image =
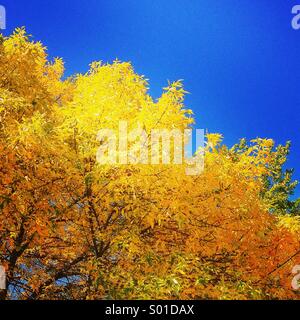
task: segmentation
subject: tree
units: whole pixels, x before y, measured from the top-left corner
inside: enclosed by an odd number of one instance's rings
[[[0,262],[7,270],[7,290],[0,292],[3,299],[75,299],[216,298],[220,299],[297,298],[290,286],[292,278],[291,269],[299,260],[298,219],[290,215],[288,221],[277,215],[277,209],[289,214],[287,194],[295,187],[288,175],[278,175],[287,155],[283,146],[275,151],[273,140],[257,139],[247,146],[245,140],[230,150],[222,142],[222,136],[218,134],[207,135],[208,142],[205,149],[205,171],[199,176],[187,176],[184,165],[101,165],[95,160],[99,142],[96,138],[98,131],[103,128],[117,129],[120,121],[127,121],[129,128],[133,128],[138,124],[149,134],[152,129],[163,128],[184,130],[193,124],[192,111],[184,109],[184,91],[181,82],[170,84],[164,91],[158,101],[154,101],[147,92],[148,84],[144,77],[137,75],[130,64],[117,61],[111,64],[92,63],[89,73],[62,80],[63,62],[58,58],[52,63],[47,60],[46,50],[40,43],[32,42],[23,29],[18,29],[11,37],[1,39],[0,52],[0,115],[1,121],[0,144]],[[283,207],[274,191],[266,181],[274,185],[281,183],[285,186]]]

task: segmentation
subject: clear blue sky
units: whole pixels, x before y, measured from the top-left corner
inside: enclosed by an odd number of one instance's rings
[[[185,87],[191,94],[186,97],[186,105],[195,111],[197,127],[224,134],[227,145],[235,144],[241,138],[269,137],[281,144],[290,139],[293,144],[288,166],[296,169],[295,177],[300,180],[300,39],[300,31],[293,30],[291,26],[291,8],[296,4],[300,4],[300,0],[120,0],[72,0],[0,0],[0,4],[5,5],[7,12],[7,29],[5,33],[9,34],[15,27],[26,26],[28,32],[48,47],[50,56],[59,56],[64,58],[68,75],[79,72],[86,72],[91,61],[98,60],[110,62],[117,58],[124,61],[131,61],[137,72],[146,76],[150,81],[150,93],[157,98],[168,80],[184,79]]]

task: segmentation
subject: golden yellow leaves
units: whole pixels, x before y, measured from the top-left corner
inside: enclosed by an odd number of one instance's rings
[[[26,34],[25,29],[17,29],[11,37],[5,38],[1,45],[2,53],[0,57],[0,87],[8,89],[15,99],[20,99],[13,102],[14,108],[18,108],[20,118],[14,116],[19,121],[24,117],[31,115],[37,111],[50,115],[50,111],[54,104],[60,104],[68,99],[70,95],[67,91],[72,91],[72,84],[68,81],[60,81],[64,71],[63,63],[61,59],[55,59],[53,63],[47,62],[47,56],[46,49],[41,43],[30,41],[30,37]],[[10,104],[6,104],[6,108],[12,108]]]
[[[284,216],[279,216],[277,217],[278,221],[278,226],[286,229],[289,230],[294,233],[299,233],[300,229],[300,217],[298,216],[294,216],[286,215]]]
[[[216,133],[212,134],[207,134],[207,144],[208,148],[214,149],[215,148],[218,146],[219,146],[223,139],[223,136],[221,134],[217,134]]]

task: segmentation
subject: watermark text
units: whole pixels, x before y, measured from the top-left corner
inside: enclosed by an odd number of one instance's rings
[[[6,10],[4,6],[0,5],[0,30],[2,30],[6,29]]]
[[[295,5],[292,9],[292,13],[294,16],[291,22],[292,28],[295,30],[300,30],[300,5]]]
[[[200,175],[204,169],[204,129],[195,129],[196,137],[196,143],[193,145],[193,129],[187,129],[183,130],[177,129],[153,129],[149,133],[140,125],[129,132],[128,130],[129,124],[125,121],[120,121],[118,130],[106,129],[102,129],[98,132],[97,139],[100,143],[96,156],[98,163],[104,165],[110,164],[111,165],[120,164],[124,165],[129,164],[133,165],[144,164],[158,165],[162,164],[166,165],[171,164],[186,164],[186,175]],[[197,151],[193,153],[193,146]]]

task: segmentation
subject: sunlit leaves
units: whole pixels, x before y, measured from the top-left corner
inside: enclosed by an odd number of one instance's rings
[[[7,267],[9,291],[0,293],[2,298],[37,299],[200,299],[297,298],[290,287],[290,270],[299,260],[299,219],[290,215],[299,212],[299,202],[291,203],[288,199],[296,184],[292,179],[292,171],[282,172],[290,145],[274,148],[274,141],[266,139],[255,139],[248,144],[244,138],[230,150],[222,143],[222,134],[208,134],[205,149],[205,170],[200,176],[186,176],[185,165],[101,165],[96,162],[97,134],[101,128],[117,129],[120,121],[127,121],[130,129],[139,126],[148,133],[153,129],[187,129],[193,122],[192,111],[184,107],[185,90],[181,81],[168,84],[156,101],[149,96],[147,79],[135,73],[131,63],[115,61],[111,64],[92,62],[89,72],[62,81],[64,67],[62,59],[48,60],[45,47],[41,43],[33,42],[23,29],[17,29],[13,35],[0,41],[0,263]]]

